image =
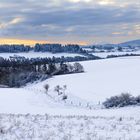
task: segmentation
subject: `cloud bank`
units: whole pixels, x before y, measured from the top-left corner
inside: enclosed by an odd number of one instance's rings
[[[73,42],[79,42],[81,41],[89,43],[100,42],[120,42],[124,40],[136,39],[140,38],[140,1],[138,0],[93,0],[39,0],[41,1],[35,0],[26,0],[22,1],[18,0],[0,0],[0,38],[9,38],[28,39],[47,40],[57,42],[66,42],[64,41]]]

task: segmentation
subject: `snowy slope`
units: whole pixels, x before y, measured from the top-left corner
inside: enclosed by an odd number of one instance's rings
[[[85,69],[85,73],[68,75],[55,76],[55,77],[43,82],[39,83],[33,87],[35,87],[41,89],[44,85],[44,84],[48,83],[49,84],[51,89],[49,90],[54,90],[54,86],[59,85],[61,86],[66,84],[68,88],[67,93],[68,91],[68,95],[73,95],[81,99],[82,99],[96,103],[104,101],[107,98],[113,95],[117,95],[122,93],[123,92],[130,92],[133,96],[138,95],[140,94],[140,90],[139,86],[140,82],[139,81],[140,77],[139,73],[140,69],[140,57],[127,57],[123,58],[116,58],[104,60],[91,61],[81,62]],[[54,91],[49,91],[52,92]]]
[[[0,53],[0,57],[6,58],[10,58],[8,57],[16,55],[19,56],[24,56],[26,58],[34,58],[41,57],[39,58],[51,57],[55,56],[56,57],[61,57],[62,56],[69,57],[82,56],[79,54],[65,53],[58,53],[54,54],[46,52],[27,52],[25,53]]]
[[[128,107],[117,109],[93,109],[84,108],[69,106],[65,106],[64,104],[55,102],[49,98],[48,97],[47,95],[41,92],[37,91],[30,91],[23,89],[0,89],[0,114],[5,114],[3,113],[10,114],[26,114],[30,113],[31,114],[42,114],[57,115],[67,116],[72,115],[83,115],[92,116],[99,117],[97,116],[104,117],[131,117],[135,116],[135,117],[139,116],[140,112],[140,107]]]
[[[140,74],[139,76],[140,66],[140,57],[127,57],[123,58],[116,58],[104,60],[100,60],[92,61],[81,62],[85,69],[85,73],[66,75],[56,76],[48,80],[38,83],[30,84],[26,87],[18,89],[14,89],[0,88],[0,113],[14,113],[18,114],[19,113],[24,114],[28,113],[37,114],[43,114],[47,113],[51,114],[72,115],[84,115],[82,114],[90,115],[111,116],[120,116],[124,115],[128,116],[139,115],[140,107],[132,107],[117,109],[108,110],[104,109],[96,108],[91,108],[87,107],[87,102],[91,105],[98,105],[98,103],[103,101],[107,98],[111,96],[120,94],[123,92],[130,92],[133,96],[139,95],[140,91],[139,84]],[[57,85],[64,86],[62,85],[66,84],[68,88],[66,92],[68,95],[68,101],[73,101],[73,105],[62,102],[59,102],[50,97],[55,97],[56,93],[54,91],[54,87]],[[50,85],[49,96],[45,94],[44,86],[47,82]],[[79,101],[82,104],[79,107]]]

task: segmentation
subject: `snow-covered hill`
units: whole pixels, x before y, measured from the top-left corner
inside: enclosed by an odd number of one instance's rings
[[[121,46],[132,46],[136,47],[139,46],[140,48],[140,40],[132,40],[134,41],[130,41],[118,44]]]
[[[85,73],[68,75],[55,76],[55,77],[45,81],[33,86],[37,88],[42,88],[44,84],[48,83],[50,86],[50,91],[51,93],[54,87],[54,86],[58,85],[62,86],[63,85],[67,85],[68,89],[68,95],[71,94],[82,99],[96,103],[103,101],[107,98],[113,95],[121,94],[123,92],[129,92],[134,95],[139,95],[140,93],[139,84],[140,74],[139,76],[140,66],[140,57],[126,57],[122,58],[117,58],[101,60],[91,61],[81,62],[85,69]]]
[[[136,40],[134,40],[120,43],[116,44],[109,44],[111,43],[105,44],[94,44],[94,46],[98,47],[96,48],[100,47],[99,48],[101,47],[104,48],[108,48],[112,47],[110,48],[114,47],[112,48],[124,47],[128,48],[131,47],[129,48],[138,47],[139,49],[140,45],[140,39]]]
[[[0,88],[0,113],[50,113],[61,114],[66,113],[70,114],[72,113],[80,114],[81,110],[85,110],[89,112],[94,109],[98,110],[98,105],[100,109],[100,103],[111,96],[120,94],[123,92],[130,92],[133,96],[139,95],[140,91],[139,87],[139,83],[140,75],[139,77],[140,65],[140,57],[126,57],[124,58],[117,58],[101,60],[81,62],[85,69],[85,73],[74,74],[68,75],[64,75],[56,76],[52,78],[42,82],[31,84],[23,88],[17,89],[11,89],[3,88],[5,89]],[[65,102],[57,100],[57,94],[54,90],[55,85],[61,85],[59,86],[67,85],[66,95],[68,95],[68,99],[65,104]],[[48,94],[50,94],[46,96],[44,86],[46,83],[50,85],[50,88]],[[75,112],[74,111],[75,108]]]
[[[138,47],[136,46],[140,47],[140,39],[136,40],[133,40],[125,42],[124,42],[117,44],[105,44],[102,46],[109,47],[119,47],[117,46],[126,47],[130,46],[133,47]]]

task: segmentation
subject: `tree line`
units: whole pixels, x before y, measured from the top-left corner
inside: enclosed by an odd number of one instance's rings
[[[34,58],[30,59],[21,57],[12,58],[8,59],[3,59],[5,58],[0,57],[0,84],[3,85],[7,85],[11,87],[18,86],[18,87],[24,85],[29,82],[33,82],[36,80],[42,79],[43,80],[50,77],[50,76],[64,74],[68,74],[72,73],[83,72],[84,71],[82,65],[79,63],[75,62],[76,61],[82,60],[86,60],[88,58],[84,57],[77,57],[73,58],[69,57],[54,58],[56,57],[50,58]],[[75,63],[72,65],[69,63],[67,62],[73,62],[73,60]]]
[[[36,52],[44,52],[59,53],[63,52],[74,53],[80,53],[84,54],[88,53],[79,46],[80,45],[72,44],[63,45],[59,44],[42,44],[36,43],[38,44],[34,44],[36,45],[32,47],[28,45],[5,45],[7,44],[3,45],[0,45],[0,53],[8,52],[10,53],[25,52],[33,51]]]
[[[81,61],[92,60],[101,59],[100,57],[92,55],[92,53],[90,56],[90,53],[88,57],[83,56],[67,57],[61,56],[63,57],[55,57],[53,56],[52,58],[48,57],[44,58],[31,58],[31,59],[23,57],[17,56],[10,57],[9,59],[6,59],[2,57],[0,57],[0,67],[18,67],[31,66],[29,67],[33,66],[47,64],[54,63],[69,62]]]

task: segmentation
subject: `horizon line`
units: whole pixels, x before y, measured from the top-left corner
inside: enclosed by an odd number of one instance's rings
[[[30,46],[37,44],[35,43],[44,44],[54,44],[52,43],[59,44],[65,44],[63,45],[70,44],[74,44],[83,45],[87,45],[87,43],[85,42],[72,42],[68,41],[70,42],[65,41],[67,42],[59,41],[61,42],[55,41],[50,41],[40,40],[36,40],[30,39],[32,40],[28,39],[22,39],[8,38],[0,38],[0,44],[3,45],[18,45],[22,44],[27,45],[32,45]]]

